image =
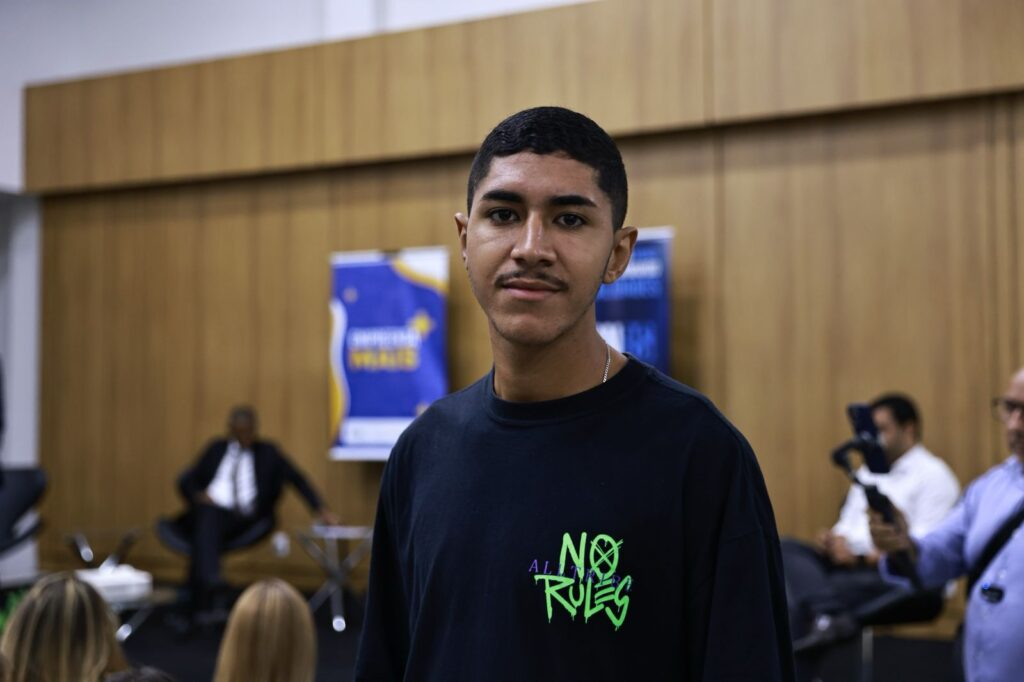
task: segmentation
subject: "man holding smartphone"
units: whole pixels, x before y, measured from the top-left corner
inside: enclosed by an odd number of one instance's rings
[[[968,601],[963,630],[963,666],[968,680],[1017,680],[1024,669],[1024,533],[1020,532],[1024,516],[1024,374],[1023,367],[1014,374],[1005,392],[993,400],[993,412],[1004,427],[1009,456],[969,485],[960,501],[944,521],[928,533],[919,533],[898,503],[895,524],[886,524],[878,513],[871,513],[870,531],[875,545],[885,553],[905,552],[909,554],[923,587],[935,587],[965,575],[968,579]],[[896,584],[907,583],[884,556],[880,566],[887,579]]]

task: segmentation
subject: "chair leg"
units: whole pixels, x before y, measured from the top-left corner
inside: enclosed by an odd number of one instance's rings
[[[861,682],[872,682],[873,674],[873,645],[874,641],[873,634],[873,629],[870,627],[864,627],[861,632],[860,678]]]

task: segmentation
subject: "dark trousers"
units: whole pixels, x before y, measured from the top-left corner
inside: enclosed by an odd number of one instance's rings
[[[192,510],[192,550],[189,580],[193,595],[193,605],[199,608],[204,608],[212,590],[224,583],[221,574],[221,556],[225,542],[230,537],[239,534],[258,520],[257,517],[241,515],[233,511],[207,504],[196,504]]]
[[[875,567],[846,567],[836,565],[805,543],[786,538],[781,542],[791,629],[794,639],[807,634],[815,618],[820,615],[830,615],[855,612],[856,608],[884,594],[900,589],[885,582]]]

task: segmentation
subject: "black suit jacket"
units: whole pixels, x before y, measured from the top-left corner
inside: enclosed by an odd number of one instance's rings
[[[273,516],[276,504],[285,482],[292,484],[315,513],[322,509],[322,501],[302,474],[279,449],[273,442],[257,441],[252,446],[256,484],[255,517]],[[204,450],[195,466],[183,473],[178,482],[180,492],[191,506],[195,495],[207,489],[213,479],[228,448],[229,440],[218,439],[211,442]]]

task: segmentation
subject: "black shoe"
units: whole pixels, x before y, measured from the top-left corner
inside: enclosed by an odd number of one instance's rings
[[[793,648],[795,654],[804,654],[826,648],[855,637],[861,631],[858,624],[849,614],[818,615],[810,633],[794,642]]]

